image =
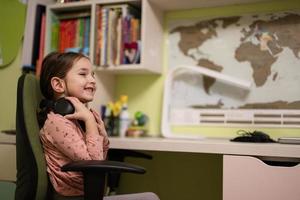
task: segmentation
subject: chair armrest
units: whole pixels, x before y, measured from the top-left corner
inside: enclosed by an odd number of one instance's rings
[[[144,168],[134,165],[126,163],[114,161],[104,160],[82,160],[78,161],[75,161],[67,164],[62,167],[62,171],[83,171],[81,172],[88,171],[92,171],[105,172],[103,173],[110,172],[120,172],[118,173],[124,172],[128,172],[132,173],[143,174],[146,172]]]

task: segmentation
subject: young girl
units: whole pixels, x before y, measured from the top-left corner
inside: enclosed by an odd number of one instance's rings
[[[104,160],[106,156],[109,147],[109,143],[103,122],[95,111],[87,108],[86,104],[93,100],[96,89],[96,84],[91,63],[87,57],[78,53],[57,53],[55,52],[48,55],[43,61],[42,66],[42,70],[40,78],[40,87],[42,93],[46,99],[42,101],[51,102],[63,97],[69,100],[73,105],[75,109],[75,113],[63,116],[54,113],[48,103],[44,103],[39,114],[41,128],[40,132],[40,136],[43,146],[47,164],[47,170],[52,184],[56,192],[63,196],[79,196],[83,195],[83,178],[81,173],[75,172],[62,172],[61,167],[69,162],[79,160]],[[84,126],[81,126],[79,122],[83,122]]]

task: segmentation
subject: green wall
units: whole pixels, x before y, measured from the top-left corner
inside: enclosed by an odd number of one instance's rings
[[[11,64],[4,68],[0,68],[0,89],[1,93],[0,104],[0,130],[13,129],[15,129],[15,120],[16,106],[17,80],[21,73],[20,62],[21,64],[21,48],[19,48],[19,51],[16,58],[15,58]]]
[[[124,174],[122,178],[120,192],[125,193],[129,192],[148,191],[155,191],[161,198],[161,200],[193,200],[197,199],[214,200],[218,200],[222,199],[222,158],[220,155],[204,154],[170,153],[168,152],[147,152],[154,156],[154,160],[128,159],[128,161],[144,166],[149,171],[145,176]],[[164,75],[160,76],[154,75],[143,75],[139,76],[133,75],[121,75],[117,77],[117,91],[116,95],[125,94],[129,94],[129,106],[131,112],[141,110],[148,114],[150,118],[150,131],[152,135],[160,135],[160,126]],[[248,13],[276,11],[290,9],[300,9],[300,2],[297,0],[287,0],[283,1],[273,1],[269,3],[213,8],[197,9],[186,11],[168,12],[166,20],[171,20],[177,18],[190,18],[202,16],[216,16],[220,15],[225,16]],[[15,123],[16,88],[17,80],[21,73],[20,67],[21,53],[20,48],[17,58],[6,68],[0,69],[0,86],[1,90],[0,109],[0,129],[15,129]],[[223,128],[211,128],[205,127],[201,129],[209,136],[231,136],[235,135],[235,129]],[[299,135],[298,129],[264,129],[274,137],[281,135]],[[164,71],[168,62],[164,59]]]
[[[17,80],[21,73],[20,62],[21,64],[21,46],[25,23],[26,9],[26,5],[17,0],[1,0],[0,3],[0,53],[3,60],[2,67],[0,63],[0,90],[1,94],[0,103],[0,130],[9,129],[15,129],[16,96]]]

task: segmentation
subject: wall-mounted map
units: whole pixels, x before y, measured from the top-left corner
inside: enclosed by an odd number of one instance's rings
[[[278,13],[238,16],[200,20],[174,20],[169,22],[168,61],[169,68],[186,65],[201,66],[207,68],[235,77],[252,82],[251,90],[247,92],[243,90],[229,86],[212,78],[193,74],[183,74],[177,77],[173,84],[171,106],[177,108],[190,108],[230,110],[247,110],[252,109],[265,110],[300,110],[300,12],[282,12]],[[297,111],[293,117],[300,117],[300,112]],[[276,112],[278,115],[280,118],[280,112]]]

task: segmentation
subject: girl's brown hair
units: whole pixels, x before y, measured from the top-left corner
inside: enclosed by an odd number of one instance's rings
[[[52,103],[54,100],[54,91],[51,85],[51,80],[53,77],[57,77],[62,79],[66,77],[66,75],[68,72],[72,67],[75,62],[82,58],[84,58],[88,59],[89,58],[80,53],[72,53],[74,52],[62,53],[54,52],[49,54],[44,58],[44,59],[42,63],[42,68],[40,78],[40,89],[42,93],[45,98],[40,103],[40,111],[38,114],[38,119],[40,127],[40,128],[43,126],[49,112],[50,112]]]
[[[71,69],[74,63],[75,62],[82,58],[87,58],[86,56],[80,53],[72,53],[74,52],[62,53],[55,52],[48,54],[44,59],[42,63],[42,69],[40,77],[40,87],[41,91],[45,98],[49,100],[53,100],[54,94],[54,92],[51,86],[51,80],[53,77],[57,77],[62,79],[66,77],[67,72]]]

